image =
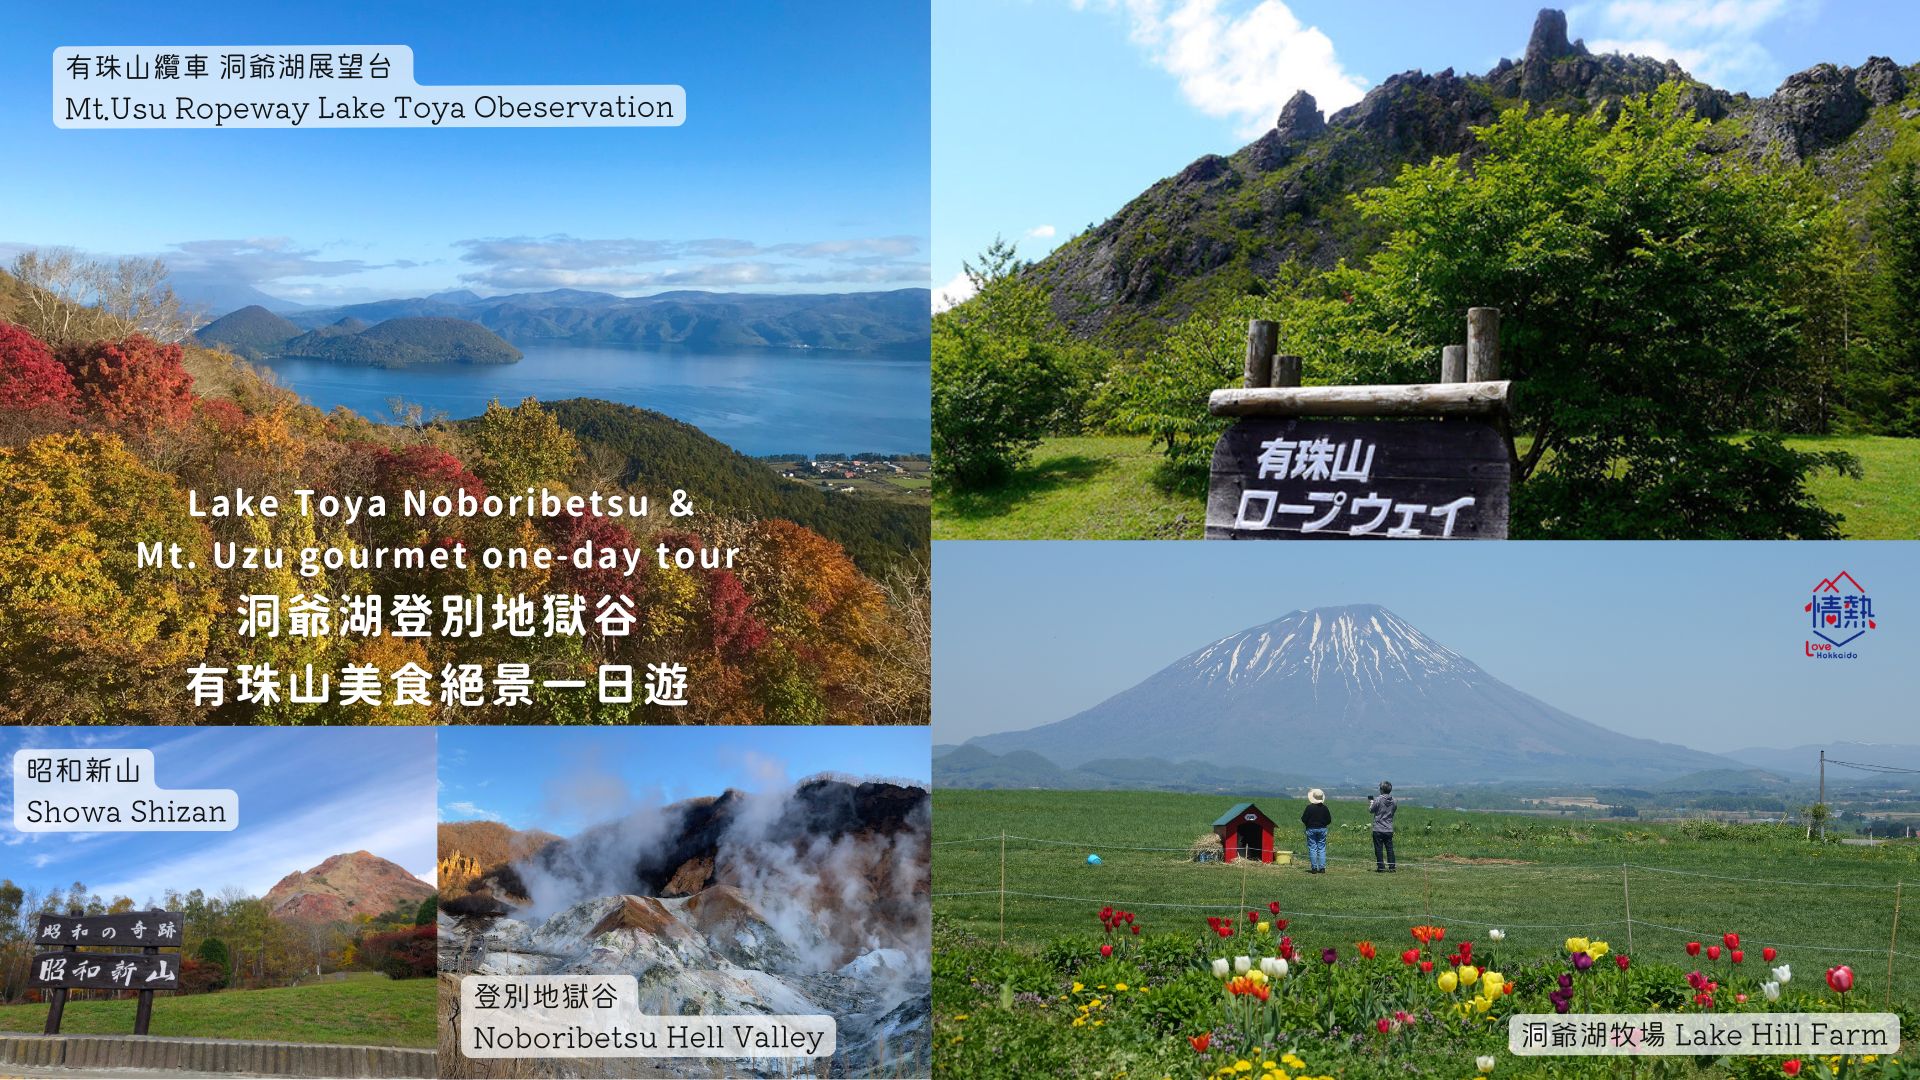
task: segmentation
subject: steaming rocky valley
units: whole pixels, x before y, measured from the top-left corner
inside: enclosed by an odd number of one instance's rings
[[[440,926],[442,1075],[469,1077],[925,1076],[930,1074],[929,803],[925,789],[818,777],[777,793],[727,793],[640,811],[442,887]],[[578,1058],[472,1059],[457,1051],[460,975],[469,974],[629,974],[637,977],[643,1014],[829,1014],[838,1022],[837,1051],[828,1059]]]

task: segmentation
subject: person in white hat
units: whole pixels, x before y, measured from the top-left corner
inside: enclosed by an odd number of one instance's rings
[[[1331,821],[1331,813],[1322,790],[1316,787],[1308,792],[1307,805],[1300,817],[1305,828],[1309,863],[1308,873],[1325,873],[1327,837]]]

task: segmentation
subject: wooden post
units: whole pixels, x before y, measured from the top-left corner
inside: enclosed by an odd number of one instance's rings
[[[1889,949],[1886,996],[1887,1008],[1891,1010],[1894,964],[1896,952],[1902,889],[1903,883],[1897,882],[1896,887],[1895,903]]]
[[[64,987],[52,989],[48,1016],[43,1034],[52,1035],[59,1034],[65,1006],[69,996],[69,990]],[[62,951],[66,953],[78,953],[77,946],[65,945]]]
[[[1441,383],[1459,383],[1467,380],[1467,351],[1465,345],[1448,345],[1443,347],[1441,363]]]
[[[1263,388],[1273,385],[1273,362],[1277,344],[1278,323],[1270,320],[1251,319],[1248,326],[1244,376],[1247,389]]]
[[[1298,387],[1301,381],[1302,371],[1302,357],[1295,355],[1283,355],[1275,358],[1272,383],[1272,387]]]
[[[1246,867],[1248,860],[1243,857],[1239,860],[1243,868],[1242,872],[1240,904],[1240,909],[1245,911],[1247,902],[1247,872]]]
[[[999,906],[1000,934],[1000,943],[1004,948],[1005,942],[1006,873],[1005,853],[1006,849],[1006,835],[1003,831],[1001,836],[1000,851],[1000,883]]]
[[[142,988],[138,993],[134,1031],[136,1036],[147,1036],[152,1012],[154,991]],[[142,949],[144,955],[158,955],[159,947],[149,946]]]
[[[1500,380],[1499,334],[1500,312],[1498,308],[1476,307],[1468,309],[1468,337],[1466,349],[1466,379],[1475,382]]]
[[[1626,921],[1628,944],[1628,955],[1632,954],[1634,950],[1633,943],[1633,922],[1631,917],[1630,892],[1628,877],[1629,873],[1627,865],[1622,863],[1623,885],[1623,903]]]

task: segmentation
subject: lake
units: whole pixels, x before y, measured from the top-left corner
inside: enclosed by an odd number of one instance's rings
[[[892,352],[767,349],[704,351],[666,347],[522,345],[524,359],[511,365],[437,365],[392,369],[348,366],[316,361],[276,360],[264,365],[309,402],[325,410],[341,405],[370,417],[390,419],[389,400],[395,396],[456,419],[477,415],[495,398],[511,406],[529,395],[545,402],[585,396],[635,405],[673,416],[748,455],[929,452],[930,373],[926,349]]]

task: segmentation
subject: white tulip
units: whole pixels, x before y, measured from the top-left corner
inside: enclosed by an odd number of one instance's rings
[[[1488,930],[1488,937],[1493,941],[1500,942],[1505,940],[1506,934],[1504,930],[1496,928]]]
[[[1230,973],[1230,966],[1229,961],[1225,958],[1217,958],[1212,960],[1212,970],[1215,977],[1223,979],[1227,978]]]
[[[1765,996],[1768,1001],[1775,1001],[1779,1000],[1781,991],[1779,982],[1773,981],[1768,981],[1761,984],[1761,988]]]
[[[1496,1060],[1494,1056],[1490,1055],[1481,1055],[1476,1058],[1476,1065],[1479,1072],[1483,1073],[1490,1073],[1495,1069]]]
[[[1791,978],[1790,964],[1783,964],[1772,969],[1771,973],[1776,981],[1783,984],[1790,982]]]
[[[1245,974],[1252,968],[1252,961],[1249,956],[1244,955],[1234,958],[1233,965],[1233,969],[1236,974]]]

